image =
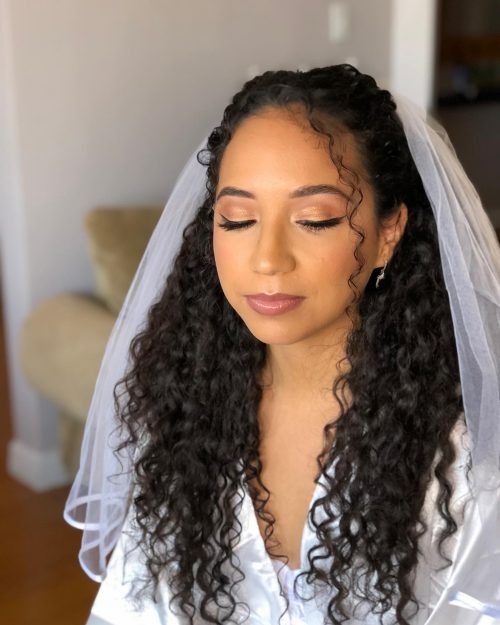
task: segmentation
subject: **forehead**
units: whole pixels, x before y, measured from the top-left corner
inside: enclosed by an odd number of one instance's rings
[[[281,108],[269,107],[241,121],[226,147],[221,161],[219,175],[219,184],[236,178],[247,181],[251,177],[256,184],[280,180],[298,183],[300,179],[318,182],[325,182],[329,181],[341,183],[336,165],[332,162],[328,149],[328,137],[313,130],[302,112],[298,108],[289,110]],[[336,158],[341,158],[342,165],[358,175],[360,185],[364,174],[356,143],[351,133],[338,131],[331,125],[325,126],[333,135],[332,152]],[[347,172],[343,171],[341,177],[346,178]]]

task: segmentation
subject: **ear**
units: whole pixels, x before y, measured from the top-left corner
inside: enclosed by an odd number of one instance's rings
[[[382,266],[386,260],[389,261],[393,254],[395,248],[404,233],[408,217],[408,210],[406,204],[402,202],[398,206],[396,210],[388,217],[383,220],[380,232],[379,241],[379,249],[376,264]]]

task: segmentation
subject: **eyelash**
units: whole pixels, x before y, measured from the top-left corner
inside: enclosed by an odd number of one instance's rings
[[[337,217],[322,221],[304,221],[298,222],[307,229],[313,231],[317,231],[328,228],[334,227],[342,221],[343,217]],[[225,218],[222,218],[226,220],[222,223],[219,223],[218,226],[226,230],[233,230],[246,228],[254,222],[254,220],[250,220],[239,222],[230,221]]]

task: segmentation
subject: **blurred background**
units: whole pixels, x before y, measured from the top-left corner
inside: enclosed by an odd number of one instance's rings
[[[183,164],[205,134],[219,121],[225,106],[244,81],[267,69],[298,69],[347,62],[374,76],[379,84],[407,96],[433,113],[445,128],[495,227],[500,231],[500,184],[497,172],[500,137],[500,3],[496,0],[239,0],[141,0],[0,0],[0,440],[2,459],[0,470],[0,530],[1,540],[0,599],[2,619],[10,625],[84,625],[98,586],[81,571],[77,558],[81,533],[64,522],[61,512],[77,467],[83,427],[106,342],[145,246]]]

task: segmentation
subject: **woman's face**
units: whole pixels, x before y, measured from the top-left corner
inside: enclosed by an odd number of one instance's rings
[[[359,239],[349,225],[346,216],[346,196],[351,195],[351,188],[339,180],[338,172],[327,151],[326,139],[313,132],[303,119],[293,117],[284,109],[268,108],[255,116],[245,119],[238,127],[226,148],[222,158],[214,208],[213,239],[214,256],[221,287],[228,301],[256,338],[267,344],[290,344],[302,341],[313,344],[319,340],[325,345],[335,334],[350,327],[344,310],[354,296],[347,279],[359,267],[353,252]],[[383,265],[385,257],[376,227],[373,191],[361,175],[361,166],[350,135],[344,138],[343,164],[358,173],[363,197],[353,221],[364,230],[366,238],[361,247],[365,264],[362,272],[355,280],[359,290],[363,290],[374,268]],[[301,305],[277,315],[265,315],[251,307],[246,296],[252,294],[276,292],[302,296]],[[308,228],[303,222],[317,222],[338,219],[337,225],[316,230]],[[227,220],[234,222],[249,222],[246,227],[230,230],[220,227]],[[333,189],[306,189],[318,185],[330,185]]]

